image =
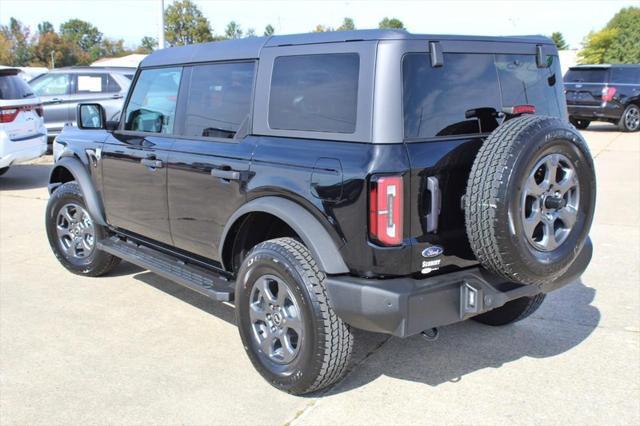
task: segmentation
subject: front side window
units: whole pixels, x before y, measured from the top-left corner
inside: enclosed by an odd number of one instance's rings
[[[321,54],[277,57],[274,62],[269,101],[269,110],[268,119],[270,128],[274,129],[342,133],[354,133],[356,127],[359,66],[359,56],[353,52],[343,54]]]
[[[254,63],[230,63],[226,64],[198,65],[193,67],[190,81],[186,107],[184,132],[185,136],[224,138],[234,138],[237,132],[246,125],[249,116],[253,83]]]
[[[39,96],[58,96],[67,94],[69,90],[70,80],[70,75],[62,73],[53,73],[41,76],[32,81],[30,84],[34,92]]]
[[[173,131],[177,99],[182,71],[181,68],[144,69],[138,78],[126,109],[125,120],[125,130],[154,133],[171,134]]]

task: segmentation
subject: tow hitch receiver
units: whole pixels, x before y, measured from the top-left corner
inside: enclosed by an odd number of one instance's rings
[[[477,288],[466,281],[460,286],[460,318],[465,318],[482,312],[483,308],[483,292],[481,288]]]

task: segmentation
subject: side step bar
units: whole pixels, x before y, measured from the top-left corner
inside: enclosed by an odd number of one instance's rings
[[[217,301],[233,301],[235,287],[235,283],[216,273],[201,267],[188,264],[176,258],[157,250],[128,241],[124,241],[116,236],[99,241],[97,247],[101,250],[155,273]]]

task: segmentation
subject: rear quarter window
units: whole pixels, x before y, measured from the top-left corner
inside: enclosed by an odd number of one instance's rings
[[[33,91],[25,81],[17,75],[0,75],[0,99],[5,100],[17,100],[31,98],[35,97]]]
[[[634,84],[640,84],[640,67],[635,68],[629,67],[613,67],[611,70],[611,83]]]
[[[354,133],[356,126],[359,67],[359,55],[354,53],[320,54],[276,57],[274,61],[270,93],[268,120],[271,129],[343,133]]]

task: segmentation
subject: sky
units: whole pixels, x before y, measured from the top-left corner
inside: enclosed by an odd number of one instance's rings
[[[335,27],[340,25],[344,17],[352,17],[358,29],[375,28],[384,16],[399,18],[410,32],[437,34],[506,35],[550,34],[560,30],[572,48],[579,48],[582,40],[589,31],[601,29],[621,7],[640,5],[640,1],[620,0],[540,0],[536,1],[522,0],[498,1],[482,0],[366,1],[264,0],[260,1],[250,0],[222,1],[216,0],[194,0],[209,21],[215,33],[223,33],[227,23],[234,19],[243,29],[254,28],[260,36],[266,25],[271,23],[279,34],[310,32],[318,24]],[[52,22],[56,28],[68,19],[77,18],[91,22],[108,38],[123,39],[128,47],[135,47],[144,36],[158,37],[161,0],[0,0],[0,24],[6,24],[14,16],[35,31],[38,23],[45,20]],[[165,8],[174,0],[164,0]]]

